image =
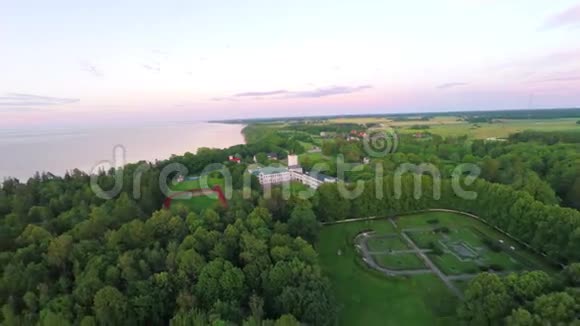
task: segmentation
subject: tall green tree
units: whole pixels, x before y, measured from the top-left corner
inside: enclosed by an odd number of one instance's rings
[[[318,237],[319,227],[319,223],[317,220],[316,216],[311,208],[304,205],[299,205],[294,208],[288,221],[288,230],[292,236],[299,236],[311,243],[315,243]]]
[[[98,322],[102,325],[118,325],[126,323],[128,320],[127,316],[128,312],[128,305],[126,297],[115,287],[107,286],[99,290],[95,295],[93,309]]]
[[[469,284],[465,292],[465,299],[459,308],[458,313],[459,317],[466,322],[472,325],[495,325],[501,322],[504,316],[510,311],[512,304],[512,300],[505,285],[497,274],[483,273],[475,277]]]

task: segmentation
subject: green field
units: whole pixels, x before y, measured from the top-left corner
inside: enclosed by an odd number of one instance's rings
[[[429,254],[428,256],[437,266],[441,271],[447,275],[472,274],[478,273],[480,272],[479,268],[477,264],[471,261],[461,261],[451,254],[446,253],[440,256]]]
[[[388,278],[366,267],[355,251],[352,240],[360,231],[369,230],[385,233],[396,232],[393,227],[387,220],[363,221],[362,222],[338,224],[326,226],[322,229],[318,246],[321,264],[325,272],[331,280],[339,303],[339,319],[341,325],[423,325],[427,324],[444,325],[455,324],[455,305],[457,300],[437,277],[433,275],[420,275],[408,278]]]
[[[520,244],[495,230],[472,218],[457,214],[445,212],[431,212],[425,213],[401,216],[395,219],[400,229],[413,228],[422,228],[445,227],[449,228],[450,232],[444,235],[439,233],[429,232],[411,232],[407,233],[419,247],[427,249],[430,242],[437,242],[445,237],[448,242],[465,242],[471,247],[480,248],[479,266],[499,265],[504,270],[518,271],[524,269],[532,270],[537,269],[551,271],[553,267],[549,263],[523,248]],[[449,266],[454,269],[462,267],[471,271],[474,267],[470,264],[460,264],[460,260],[449,257],[440,258],[436,260],[444,263],[438,267],[445,269]],[[486,238],[498,244],[503,241],[501,252],[494,252],[483,243]],[[435,224],[427,222],[437,220]],[[446,253],[442,256],[453,255]]]
[[[390,250],[406,249],[406,245],[401,238],[391,236],[403,230],[415,241],[419,242],[427,249],[431,242],[437,242],[444,251],[440,254],[431,253],[427,255],[446,275],[471,274],[479,273],[482,268],[494,264],[501,266],[505,271],[518,271],[524,269],[541,269],[551,272],[551,267],[539,257],[525,250],[514,242],[475,219],[459,214],[444,212],[431,212],[397,217],[397,229],[387,219],[327,225],[322,229],[318,246],[322,268],[331,281],[340,306],[339,317],[340,325],[452,325],[456,324],[455,312],[458,299],[446,288],[441,280],[433,274],[406,276],[387,276],[370,268],[363,262],[359,253],[355,251],[353,241],[356,235],[362,232],[373,231],[367,243],[371,251],[383,251],[383,254],[373,254],[373,258],[378,265],[392,270],[419,269],[426,268],[420,258],[413,253],[407,254],[389,254]],[[493,251],[485,246],[484,237],[504,242],[499,252]],[[420,231],[428,228],[432,229],[438,227],[448,227],[447,232]],[[469,281],[455,281],[459,290],[464,290]],[[454,246],[465,246],[466,252],[450,250]],[[390,237],[380,237],[381,233]]]
[[[201,188],[200,184],[200,180],[199,179],[197,180],[188,180],[181,182],[175,184],[170,187],[172,191],[182,191],[192,189]],[[219,185],[223,187],[224,185],[224,179],[220,178],[216,178],[211,177],[207,178],[207,183],[209,187],[210,188],[215,185]]]
[[[422,260],[414,254],[385,254],[381,255],[373,255],[374,260],[381,266],[393,270],[406,270],[425,269],[426,267]]]
[[[200,212],[208,208],[214,207],[218,203],[218,199],[217,194],[213,193],[209,195],[204,195],[195,197],[185,200],[179,200],[177,199],[173,200],[171,204],[172,208],[180,206],[184,206],[188,209],[199,213]],[[172,185],[171,190],[174,192],[186,191],[192,189],[196,189],[201,188],[200,184],[200,180],[188,180]],[[224,185],[224,179],[218,178],[208,178],[207,182],[209,189],[215,185],[220,185],[223,189]]]
[[[424,249],[430,249],[431,245],[431,244],[436,243],[440,236],[431,231],[421,231],[419,232],[409,232],[407,233],[410,238],[416,243],[419,248]]]
[[[576,124],[577,118],[541,119],[497,119],[490,123],[470,123],[463,120],[458,117],[448,116],[434,117],[428,120],[423,121],[417,120],[395,121],[384,118],[373,117],[357,118],[341,118],[328,120],[329,123],[360,123],[358,124],[378,123],[382,124],[386,127],[396,128],[398,132],[407,133],[427,132],[443,136],[461,136],[466,135],[470,138],[476,139],[497,138],[502,138],[514,133],[526,130],[543,131],[569,131],[571,130],[580,132],[580,126]],[[413,129],[412,127],[417,125],[430,127],[427,129]]]
[[[330,160],[330,158],[325,156],[320,152],[316,152],[318,153],[306,153],[299,155],[299,160],[301,164],[305,164],[303,163],[307,161],[314,162],[322,162]]]
[[[408,249],[407,244],[401,239],[399,235],[394,234],[388,236],[374,237],[368,240],[368,244],[369,250],[374,251],[399,250]]]
[[[563,118],[564,119],[542,120],[504,120],[492,123],[480,123],[476,124],[468,123],[449,124],[435,125],[426,130],[426,131],[443,136],[459,136],[466,135],[471,138],[477,139],[496,138],[503,138],[507,137],[511,134],[526,130],[543,131],[567,131],[572,130],[580,132],[580,128],[576,123],[577,119],[573,119]],[[407,131],[416,132],[411,129],[402,129]]]

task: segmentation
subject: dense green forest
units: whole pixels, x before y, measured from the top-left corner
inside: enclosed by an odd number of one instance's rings
[[[411,135],[399,134],[396,152],[377,158],[370,157],[374,163],[382,164],[384,171],[394,171],[400,164],[409,162],[416,164],[427,163],[435,165],[444,177],[450,177],[457,164],[468,163],[477,164],[481,169],[481,177],[490,182],[506,184],[529,193],[536,199],[548,204],[557,204],[580,209],[580,132],[537,132],[527,131],[512,135],[508,141],[469,140],[465,137],[443,137],[424,131],[424,137],[419,139]],[[245,133],[248,141],[267,148],[282,150],[286,148],[296,149],[295,153],[300,154],[305,152],[298,141],[307,141],[322,130],[340,132],[362,129],[359,124],[355,129],[352,124],[332,124],[323,126],[314,125],[288,126],[281,128],[273,128],[262,125],[253,125],[246,128]],[[329,167],[325,173],[336,176],[336,160],[330,159],[342,153],[345,162],[361,163],[366,154],[363,143],[349,141],[339,136],[319,140],[322,152],[328,159],[312,159],[307,157],[302,160],[302,165],[308,170],[318,163],[326,163]],[[368,180],[374,178],[375,164],[366,165],[360,164],[359,168],[345,175],[345,181]]]
[[[465,292],[466,298],[458,309],[458,317],[468,325],[498,325],[503,323],[507,325],[570,325],[578,322],[580,295],[579,286],[580,264],[576,263],[566,268],[561,274],[551,277],[543,271],[535,271],[518,274],[513,273],[503,277],[496,274],[484,273],[480,274],[470,281],[469,285]]]
[[[139,324],[212,325],[238,324],[251,325],[296,325],[300,322],[313,325],[335,325],[337,305],[333,296],[332,286],[320,268],[315,247],[321,222],[334,221],[352,217],[388,216],[430,208],[451,208],[479,215],[489,224],[508,233],[551,261],[556,268],[564,267],[563,271],[552,276],[539,272],[505,276],[482,274],[473,280],[465,291],[466,299],[458,309],[458,316],[470,324],[490,325],[505,321],[509,325],[566,324],[578,318],[580,300],[580,266],[580,227],[580,149],[578,139],[560,134],[519,134],[502,143],[453,137],[443,138],[426,133],[428,139],[402,135],[397,151],[381,157],[371,157],[371,162],[347,173],[343,183],[322,185],[312,199],[284,198],[281,188],[274,188],[271,197],[264,198],[254,178],[250,198],[242,198],[242,181],[253,156],[266,152],[279,153],[281,159],[289,152],[304,153],[305,147],[322,129],[305,126],[287,130],[251,125],[245,131],[248,143],[223,150],[205,149],[146,165],[147,169],[142,173],[139,193],[135,195],[133,178],[140,164],[130,164],[122,169],[124,182],[120,194],[108,201],[95,196],[90,187],[90,176],[76,170],[60,178],[49,174],[37,175],[24,182],[12,179],[5,179],[0,190],[0,259],[2,266],[0,285],[1,320],[8,325],[135,325]],[[182,208],[162,210],[163,195],[158,186],[162,168],[172,163],[182,163],[192,175],[199,173],[210,163],[225,163],[231,172],[234,192],[227,208],[217,206],[199,213]],[[440,199],[433,195],[435,184],[429,175],[422,176],[422,197],[414,196],[415,176],[409,173],[401,179],[401,193],[397,195],[394,175],[397,165],[405,162],[434,164],[442,174]],[[323,160],[342,154],[347,162],[359,162],[366,155],[361,143],[349,142],[337,137],[320,140]],[[478,195],[476,199],[457,196],[452,180],[458,163],[472,163],[481,167],[482,177],[461,187]],[[118,171],[110,170],[99,175],[99,184],[105,189],[113,189]],[[360,180],[365,189],[352,199],[344,199],[338,187],[354,190]],[[347,124],[327,131],[342,132],[357,129]],[[227,163],[229,154],[242,157],[242,164]],[[378,179],[374,167],[379,164],[385,174]],[[317,162],[311,161],[304,164],[307,169]]]
[[[89,188],[89,177],[77,171],[62,178],[40,174],[23,184],[15,180],[5,180],[0,193],[0,206],[2,241],[0,295],[3,322],[8,325],[23,325],[39,323],[43,325],[92,324],[110,325],[157,324],[191,325],[234,323],[295,325],[297,320],[320,325],[332,323],[334,306],[327,281],[320,271],[315,250],[310,243],[316,236],[316,218],[307,202],[288,204],[285,213],[271,214],[267,207],[272,205],[254,193],[252,201],[242,200],[237,191],[227,210],[207,210],[200,215],[184,210],[160,210],[162,199],[157,186],[160,167],[173,162],[181,162],[196,172],[208,163],[224,161],[230,151],[200,150],[197,155],[189,154],[152,165],[142,178],[141,198],[133,201],[130,182],[118,197],[112,200],[97,199]],[[113,184],[114,171],[101,175],[101,184]],[[124,170],[126,177],[137,165],[129,165]]]

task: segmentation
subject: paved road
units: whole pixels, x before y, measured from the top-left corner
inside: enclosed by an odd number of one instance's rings
[[[441,272],[439,268],[428,258],[426,254],[422,252],[414,242],[403,232],[401,234],[403,238],[407,241],[412,248],[415,249],[417,254],[425,263],[444,283],[456,296],[462,299],[463,297],[462,293],[445,274]]]

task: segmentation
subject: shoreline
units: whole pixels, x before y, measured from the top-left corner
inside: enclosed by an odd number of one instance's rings
[[[43,130],[37,133],[32,130],[26,130],[19,135],[11,134],[4,137],[0,133],[0,151],[10,154],[0,164],[0,180],[15,178],[24,183],[37,173],[48,173],[62,177],[67,173],[77,169],[90,175],[101,163],[116,163],[115,148],[119,147],[123,149],[122,155],[123,165],[144,161],[151,162],[166,160],[173,155],[181,156],[188,152],[195,153],[200,147],[225,148],[246,143],[243,131],[245,124],[230,124],[203,122],[190,122],[186,123],[177,123],[134,126],[123,128],[67,128],[65,133],[60,129]]]

